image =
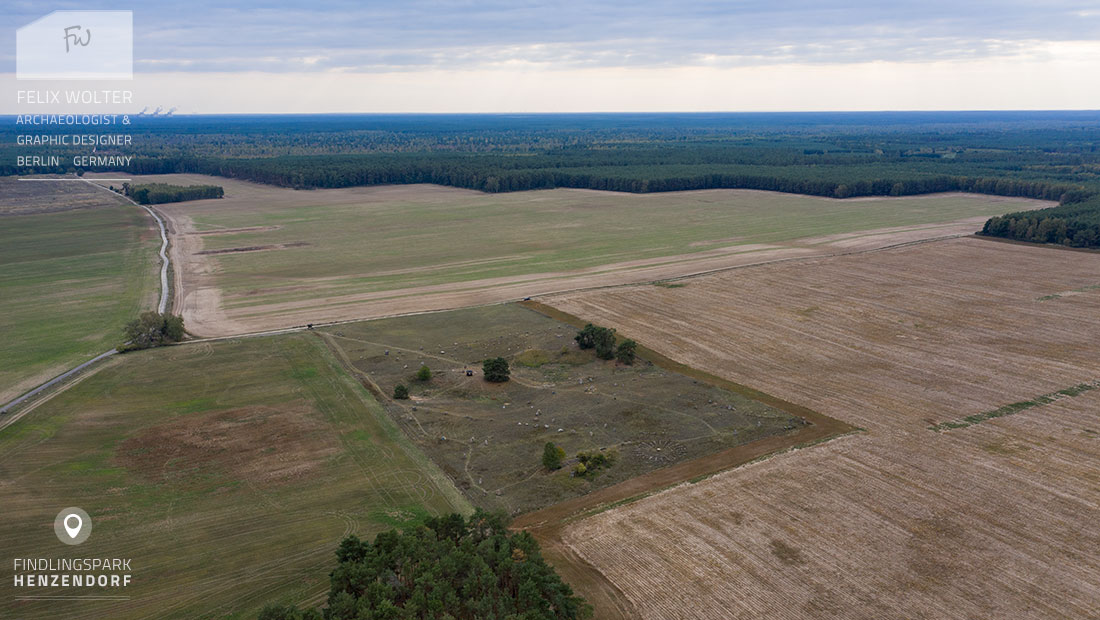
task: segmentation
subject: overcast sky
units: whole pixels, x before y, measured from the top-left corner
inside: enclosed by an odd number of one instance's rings
[[[1019,1],[792,1],[672,2],[641,0],[629,2],[441,2],[405,1],[221,2],[202,0],[128,5],[98,1],[56,2],[0,0],[0,80],[8,93],[27,84],[14,81],[15,29],[55,9],[133,9],[135,30],[135,94],[140,102],[194,112],[463,112],[665,110],[966,109],[1100,108],[1100,2]],[[0,111],[18,112],[9,94]]]

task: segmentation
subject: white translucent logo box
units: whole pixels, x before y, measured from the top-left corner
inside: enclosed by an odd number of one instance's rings
[[[20,80],[129,80],[133,78],[133,24],[132,11],[61,10],[53,12],[18,29],[16,39],[16,77]]]

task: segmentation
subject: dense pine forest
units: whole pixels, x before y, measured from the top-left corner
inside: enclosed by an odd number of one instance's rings
[[[1080,248],[1100,248],[1100,195],[1093,195],[1064,201],[1057,207],[1028,212],[1018,212],[992,218],[985,223],[982,233],[987,235],[1029,242],[1059,244]]]
[[[592,609],[544,562],[535,539],[527,532],[510,533],[502,517],[478,511],[466,520],[458,514],[424,520],[424,524],[378,534],[373,542],[364,542],[353,536],[342,541],[337,552],[338,566],[330,574],[331,590],[323,612],[276,605],[268,607],[259,615],[260,620],[324,620],[443,618],[454,620],[570,620],[589,617]]]
[[[641,193],[716,188],[758,189],[841,198],[876,195],[890,196],[957,191],[1058,200],[1060,207],[991,219],[984,234],[1033,241],[1098,248],[1097,221],[1100,213],[1100,165],[1100,112],[948,112],[938,113],[467,115],[347,115],[136,118],[129,129],[134,136],[132,173],[201,173],[296,188],[325,188],[398,183],[435,183],[490,192],[569,187]],[[0,120],[0,133],[23,133],[10,116]],[[28,174],[9,165],[1,174]],[[72,172],[65,167],[32,172]],[[15,144],[14,135],[1,143]]]

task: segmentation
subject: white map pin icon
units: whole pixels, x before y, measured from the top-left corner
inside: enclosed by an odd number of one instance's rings
[[[78,535],[83,525],[83,521],[79,515],[74,513],[66,516],[63,521],[63,525],[65,530],[71,538],[75,539]],[[74,519],[76,523],[75,527],[70,526],[70,521],[73,521]]]

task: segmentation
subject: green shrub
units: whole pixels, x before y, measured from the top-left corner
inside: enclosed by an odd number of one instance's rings
[[[510,370],[508,362],[502,356],[497,358],[487,359],[483,361],[483,373],[486,381],[493,382],[505,382],[509,380],[510,376]]]
[[[544,447],[542,462],[546,469],[553,471],[561,468],[563,460],[565,456],[565,452],[561,447],[557,446],[552,442],[547,442]]]
[[[616,352],[616,359],[621,363],[628,365],[632,365],[636,358],[636,351],[637,343],[630,339],[626,339],[621,343],[620,343]]]

